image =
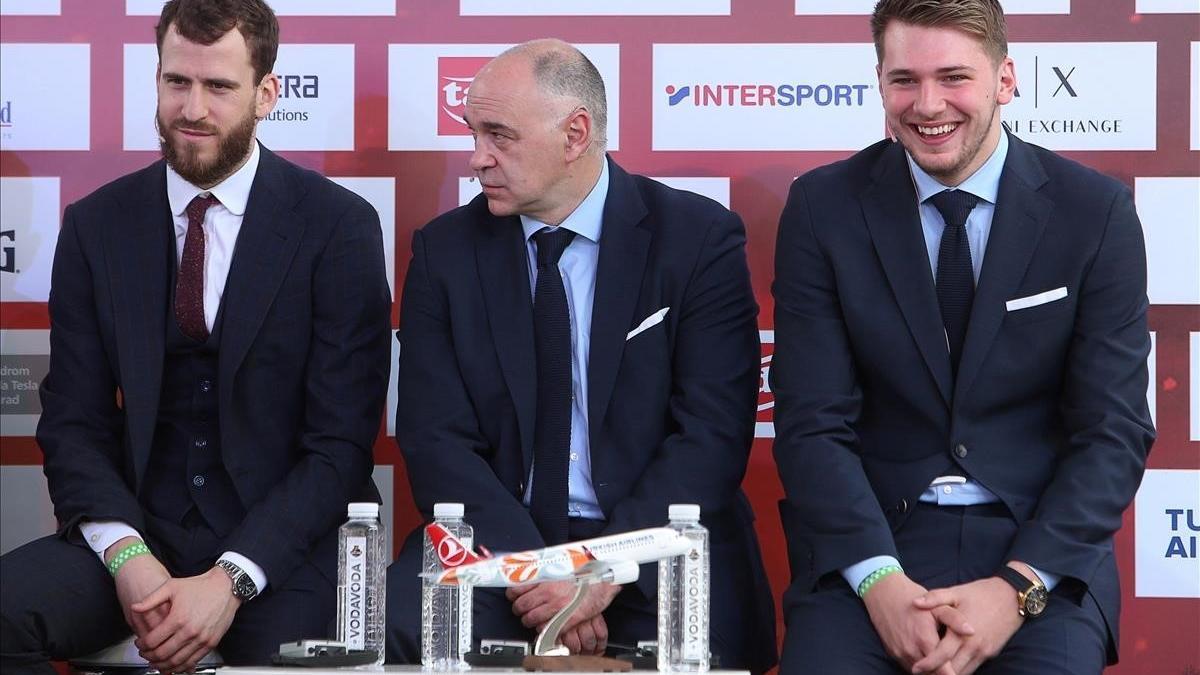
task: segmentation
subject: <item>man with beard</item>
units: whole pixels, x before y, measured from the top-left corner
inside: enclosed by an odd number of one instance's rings
[[[133,633],[142,655],[161,672],[185,672],[215,646],[229,664],[265,664],[281,642],[328,634],[335,607],[336,530],[350,501],[379,500],[371,478],[373,446],[386,393],[390,306],[378,216],[366,202],[315,173],[290,164],[256,143],[255,127],[277,102],[278,82],[272,72],[278,44],[278,21],[263,0],[173,0],[164,6],[156,32],[159,52],[157,120],[164,160],[108,184],[65,210],[52,276],[49,372],[40,389],[43,411],[37,435],[60,530],[0,558],[0,664],[5,672],[54,672],[47,660],[83,656]]]
[[[811,172],[794,181],[780,224],[776,254],[776,346],[770,381],[776,398],[775,456],[787,497],[781,506],[793,579],[783,601],[787,625],[782,672],[892,673],[1098,673],[1115,659],[1120,594],[1111,540],[1141,479],[1154,432],[1146,405],[1148,337],[1144,241],[1127,187],[1005,132],[998,108],[1012,99],[1017,85],[1013,61],[1008,57],[1004,15],[997,0],[882,0],[872,16],[879,87],[892,136],[846,160]]]

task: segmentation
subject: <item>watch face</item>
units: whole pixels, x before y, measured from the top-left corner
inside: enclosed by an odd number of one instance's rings
[[[1048,599],[1048,594],[1045,588],[1039,586],[1031,589],[1027,592],[1024,598],[1024,609],[1025,613],[1031,616],[1038,616],[1045,610]]]
[[[240,598],[245,599],[252,597],[256,593],[256,588],[252,579],[248,575],[243,574],[236,580],[234,590],[235,595]]]

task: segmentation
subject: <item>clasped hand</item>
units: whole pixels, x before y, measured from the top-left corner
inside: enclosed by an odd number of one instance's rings
[[[585,597],[569,618],[560,636],[562,643],[574,654],[602,655],[607,647],[608,629],[602,613],[620,591],[620,585],[597,583],[587,589]],[[556,613],[568,604],[574,596],[576,584],[570,581],[556,581],[509,588],[506,594],[512,605],[513,613],[520,617],[523,625],[541,631]]]
[[[1016,609],[1015,593],[1007,583],[997,578],[987,578],[964,584],[941,589],[927,590],[901,573],[895,573],[877,582],[864,600],[873,623],[889,654],[912,673],[932,673],[936,675],[970,675],[985,661],[998,653],[1023,622]]]
[[[153,555],[141,555],[131,559],[122,566],[116,578],[117,595],[127,622],[135,634],[135,643],[141,655],[156,669],[164,673],[186,672],[194,669],[197,661],[214,648],[225,634],[241,601],[232,595],[232,582],[226,573],[216,568],[198,576],[174,579]]]

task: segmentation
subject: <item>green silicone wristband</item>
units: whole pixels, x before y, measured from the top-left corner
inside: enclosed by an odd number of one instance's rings
[[[111,575],[115,578],[121,567],[129,560],[137,556],[150,553],[150,551],[143,541],[138,541],[127,546],[119,551],[107,564],[108,569]]]
[[[895,565],[887,565],[873,572],[864,579],[858,586],[857,593],[861,599],[865,597],[866,593],[880,580],[889,575],[898,572],[902,572],[902,568]]]

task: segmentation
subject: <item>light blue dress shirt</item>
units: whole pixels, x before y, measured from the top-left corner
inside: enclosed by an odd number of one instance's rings
[[[592,480],[588,427],[588,372],[591,323],[603,213],[610,181],[606,159],[596,185],[575,210],[559,226],[577,233],[564,251],[558,265],[566,293],[571,325],[572,363],[572,398],[571,431],[568,482],[568,516],[601,520],[605,517],[599,506]],[[537,271],[535,233],[550,226],[523,215],[520,217],[526,242],[531,295],[536,285]],[[532,468],[523,502],[529,505],[537,469],[536,463]]]
[[[920,168],[910,155],[906,155],[918,200],[918,210],[932,274],[935,280],[940,246],[945,223],[941,214],[929,199],[940,192],[951,189],[959,189],[979,197],[980,201],[968,216],[965,226],[971,256],[974,280],[978,284],[996,205],[1001,177],[1009,146],[1007,134],[1002,132],[997,146],[987,161],[969,177],[955,188],[944,185]],[[929,486],[918,498],[922,502],[953,506],[964,506],[1000,502],[996,495],[974,480],[959,483],[944,483]],[[892,556],[876,556],[842,569],[841,574],[855,591],[861,582],[874,571],[889,565],[900,565]],[[1049,590],[1059,582],[1059,576],[1032,568]]]

